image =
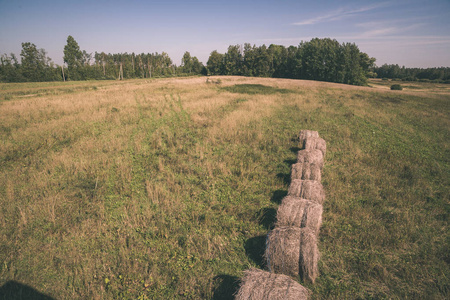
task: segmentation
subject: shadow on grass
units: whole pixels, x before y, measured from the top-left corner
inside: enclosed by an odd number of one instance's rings
[[[215,300],[228,300],[234,299],[234,294],[238,291],[239,287],[239,277],[223,274],[222,274],[215,277],[213,278],[215,287],[216,285],[212,299]]]
[[[283,173],[279,173],[275,176],[279,179],[282,180],[284,184],[289,185],[291,180],[290,178],[290,174]]]
[[[288,174],[282,173],[278,173],[277,176],[276,174],[277,178],[282,179],[284,183],[289,185],[290,183],[290,171]],[[293,159],[285,159],[283,162],[289,166],[289,168],[290,170],[293,164],[297,163],[297,158]],[[290,150],[292,152],[296,154],[297,154],[300,149],[301,151],[301,148],[297,147],[291,147]]]
[[[276,220],[276,215],[277,211],[275,208],[271,207],[267,207],[259,210],[258,215],[259,224],[263,226],[264,226],[265,229],[270,230],[274,227],[274,224]]]
[[[285,162],[283,163],[285,163],[290,167],[298,161],[295,159],[287,159],[283,161]]]
[[[245,242],[244,249],[245,247],[246,254],[260,269],[264,268],[264,254],[266,246],[266,235],[260,235],[262,236],[257,236],[249,239]]]
[[[291,147],[290,150],[292,152],[296,154],[297,154],[299,150],[302,150],[302,148],[296,147]]]
[[[274,190],[272,197],[271,196],[271,201],[278,204],[281,204],[281,200],[286,196],[287,196],[287,191],[285,190],[276,190],[275,192]]]
[[[44,294],[29,286],[15,281],[7,281],[4,285],[0,287],[0,299],[3,300],[20,300],[24,299],[37,300],[54,300],[54,298]]]

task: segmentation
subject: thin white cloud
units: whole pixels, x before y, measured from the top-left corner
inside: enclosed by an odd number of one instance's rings
[[[422,17],[406,18],[385,19],[379,20],[374,20],[361,23],[356,23],[355,26],[364,28],[368,28],[381,27],[389,25],[395,25],[399,26],[403,24],[424,24],[424,22],[429,23],[432,18],[433,17],[427,16],[420,16]]]
[[[335,18],[341,14],[343,10],[341,9],[338,10],[329,14],[320,16],[314,18],[299,22],[293,23],[293,25],[298,25],[300,26],[305,25],[309,25],[316,24],[316,23],[329,21],[334,18]]]
[[[394,27],[385,27],[387,28],[382,28],[370,30],[363,33],[359,36],[366,38],[369,38],[379,36],[385,36],[389,34],[393,34],[398,32],[398,28]]]
[[[336,21],[352,16],[369,11],[385,6],[387,2],[362,7],[357,9],[351,9],[349,10],[342,8],[317,17],[298,22],[293,23],[292,25],[302,26],[305,25],[311,25],[324,22]]]
[[[399,35],[406,32],[422,27],[425,24],[411,24],[413,25],[405,26],[396,26],[384,27],[376,28],[363,32],[359,35],[355,35],[354,38],[358,38],[363,39],[379,37],[386,37],[394,35]]]

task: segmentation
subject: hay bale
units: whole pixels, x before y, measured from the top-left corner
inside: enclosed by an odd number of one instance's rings
[[[280,274],[284,274],[289,276],[296,277],[299,275],[300,267],[299,269],[300,257],[300,241],[301,229],[294,227],[277,227],[268,233],[266,243],[265,258],[269,271]]]
[[[320,181],[321,181],[321,170],[320,166],[314,163],[315,164],[305,163],[296,163],[291,166],[291,181],[295,179],[311,180]]]
[[[304,148],[305,144],[305,142],[307,139],[312,137],[317,138],[319,137],[319,135],[317,131],[305,130],[301,130],[299,134],[299,146],[300,148]]]
[[[311,137],[306,139],[304,147],[305,150],[310,150],[317,149],[321,151],[324,157],[325,157],[326,153],[326,141],[323,139],[319,137],[315,138],[316,137]]]
[[[284,227],[277,227],[268,234],[266,245],[265,257],[268,268],[271,272],[288,275],[294,277],[301,276],[303,280],[311,281],[313,284],[318,274],[318,268],[317,264],[319,259],[319,255],[315,233],[308,228]]]
[[[319,274],[318,266],[318,262],[320,258],[320,254],[318,250],[317,241],[315,233],[307,228],[302,228],[300,234],[300,276],[303,281],[309,281],[314,283]]]
[[[277,211],[277,218],[276,227],[290,226],[294,227],[303,228],[308,228],[312,230],[316,235],[318,235],[322,220],[323,206],[315,202],[297,197],[288,196],[283,198],[282,202]]]
[[[304,199],[310,200],[319,204],[323,204],[325,197],[325,193],[322,185],[319,181],[311,180],[307,180],[295,179],[290,182],[288,192],[288,196],[298,197]]]
[[[253,268],[252,269],[245,271],[241,281],[240,288],[235,298],[237,300],[285,300],[300,300],[307,299],[310,294],[310,291],[292,279],[285,275],[272,273]]]
[[[302,150],[298,151],[297,158],[297,163],[304,163],[317,164],[322,170],[324,162],[324,157],[322,151],[317,149],[313,149],[311,150]]]

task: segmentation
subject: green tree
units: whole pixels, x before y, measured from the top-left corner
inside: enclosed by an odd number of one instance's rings
[[[297,79],[301,78],[301,70],[302,60],[301,53],[298,47],[294,46],[289,46],[287,49],[286,69],[286,73],[285,77],[288,78],[292,78]]]
[[[340,82],[337,75],[339,72],[339,68],[343,68],[338,64],[338,58],[340,51],[340,45],[336,40],[332,40],[328,38],[324,39],[315,38],[308,42],[301,43],[300,48],[302,55],[302,71],[301,69],[302,78],[315,80],[336,82]]]
[[[253,76],[255,61],[255,46],[252,47],[250,43],[245,43],[244,46],[244,60],[242,68],[242,75],[247,76]]]
[[[242,71],[243,57],[240,45],[232,45],[228,47],[228,50],[224,57],[224,71],[225,75],[241,75]]]
[[[212,51],[207,62],[207,68],[210,74],[213,75],[223,75],[223,69],[224,55],[220,53],[217,52],[217,50],[213,50],[215,51]]]
[[[160,63],[162,70],[162,75],[166,76],[170,76],[173,75],[174,71],[174,68],[172,60],[166,52],[162,52],[159,56]]]
[[[271,69],[271,75],[272,77],[281,78],[286,78],[287,76],[287,67],[288,51],[284,46],[271,44],[268,49],[271,57],[272,62]]]
[[[21,57],[22,69],[22,73],[27,81],[46,81],[45,70],[46,64],[49,60],[46,56],[45,50],[41,49],[37,49],[36,45],[32,43],[27,42],[22,44]]]
[[[83,53],[80,49],[78,44],[73,37],[69,35],[67,39],[67,43],[64,48],[64,58],[63,56],[64,61],[67,65],[69,74],[68,73],[68,78],[75,80],[79,80],[83,78],[81,78],[80,69],[83,64]]]
[[[374,66],[375,59],[370,57],[365,53],[360,52],[359,48],[353,43],[347,43],[342,46],[344,55],[344,78],[343,83],[355,85],[367,85],[367,78],[370,72],[370,69]]]
[[[24,81],[24,78],[22,76],[21,70],[21,66],[18,61],[16,57],[12,52],[10,56],[6,54],[2,54],[0,57],[0,82],[17,82]]]
[[[191,61],[192,61],[192,71],[196,74],[200,74],[202,73],[203,65],[198,59],[198,58],[194,56]]]
[[[187,51],[186,51],[183,56],[182,61],[182,65],[184,73],[191,73],[193,70],[193,63],[192,58],[189,52]]]
[[[182,61],[182,69],[184,73],[188,73],[201,74],[204,67],[202,63],[201,63],[196,56],[192,57],[188,51],[186,51],[183,56]]]
[[[272,58],[270,54],[266,45],[262,45],[262,46],[254,48],[254,61],[253,74],[254,76],[263,77],[271,77],[272,75]]]

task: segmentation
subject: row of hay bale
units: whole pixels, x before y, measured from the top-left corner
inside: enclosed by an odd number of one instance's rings
[[[323,204],[325,197],[324,189],[321,183],[321,176],[326,150],[326,142],[319,136],[317,131],[302,130],[299,135],[299,147],[303,149],[298,151],[296,163],[291,166],[291,181],[287,196],[283,198],[277,212],[277,219],[274,229],[269,232],[266,242],[265,259],[269,271],[254,269],[247,270],[241,280],[241,286],[236,298],[240,300],[261,299],[307,299],[310,291],[291,278],[301,277],[303,281],[309,281],[313,283],[319,274],[318,269],[319,252],[317,242],[319,231],[322,221]]]

